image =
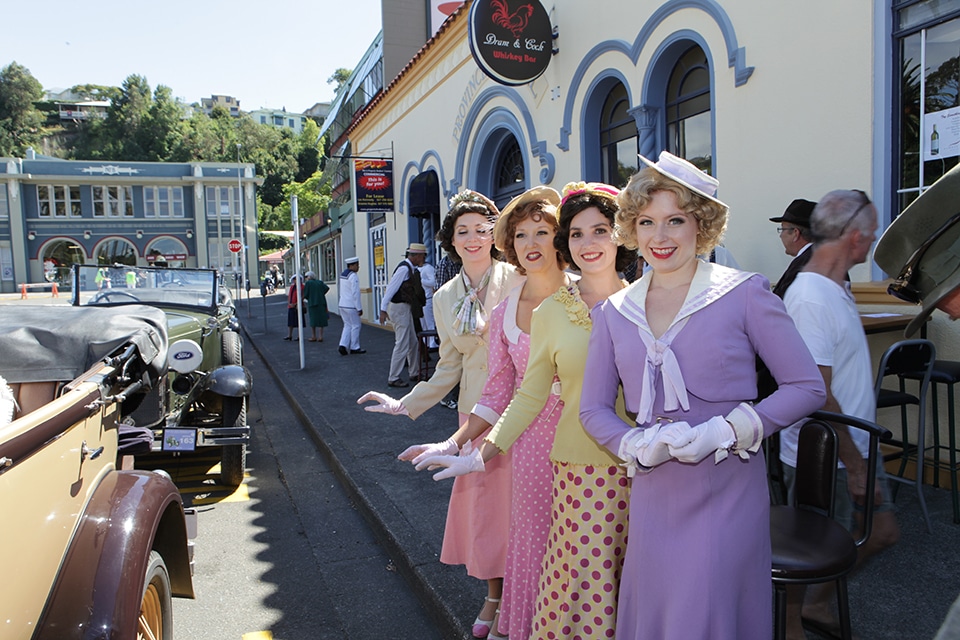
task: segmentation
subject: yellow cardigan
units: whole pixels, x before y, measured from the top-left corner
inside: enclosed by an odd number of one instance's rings
[[[415,419],[437,403],[459,382],[460,386],[458,401],[459,412],[470,413],[480,397],[487,378],[487,347],[489,324],[482,335],[454,333],[454,304],[467,293],[460,274],[443,285],[433,296],[434,316],[440,341],[439,354],[440,359],[431,378],[416,385],[401,401],[411,418]],[[495,260],[483,303],[488,318],[496,305],[506,298],[510,291],[524,281],[524,277],[517,273],[513,266]]]
[[[530,356],[520,389],[486,439],[503,451],[509,448],[541,411],[550,395],[555,374],[560,378],[560,397],[564,404],[558,424],[550,458],[556,462],[601,466],[621,465],[621,460],[599,445],[586,432],[580,423],[579,411],[588,343],[592,325],[586,304],[581,300],[576,286],[563,287],[551,297],[546,299],[534,310],[531,322]],[[620,400],[618,407],[621,417],[627,422]]]

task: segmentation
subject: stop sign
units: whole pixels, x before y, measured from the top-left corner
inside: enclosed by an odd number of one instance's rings
[[[228,244],[228,248],[231,252],[238,253],[242,250],[242,242],[237,239],[231,239]]]

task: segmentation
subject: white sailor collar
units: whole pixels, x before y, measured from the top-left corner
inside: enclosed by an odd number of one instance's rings
[[[691,283],[684,302],[671,325],[678,322],[715,301],[750,278],[754,273],[732,268],[698,259],[697,270]],[[653,274],[651,269],[631,286],[610,296],[608,300],[619,313],[635,324],[646,327],[645,301]]]

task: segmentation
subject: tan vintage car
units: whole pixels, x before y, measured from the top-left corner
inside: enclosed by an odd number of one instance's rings
[[[193,598],[191,532],[195,527],[195,515],[185,512],[180,495],[167,474],[133,469],[123,449],[153,435],[130,430],[126,418],[165,374],[167,353],[166,321],[163,312],[149,307],[80,308],[63,305],[0,306],[0,454],[0,512],[4,522],[0,542],[0,640],[95,638],[172,638],[172,597]]]

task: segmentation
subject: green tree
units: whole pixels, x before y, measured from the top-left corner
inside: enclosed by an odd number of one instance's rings
[[[94,101],[111,101],[120,97],[120,89],[117,87],[92,84],[82,84],[76,85],[70,88],[71,92],[79,96],[85,100]]]
[[[334,72],[327,80],[327,84],[335,84],[335,93],[339,93],[340,89],[348,82],[352,73],[351,69],[341,68],[337,68]]]
[[[149,107],[146,116],[137,131],[138,145],[144,152],[148,161],[170,161],[179,159],[183,136],[183,130],[181,122],[183,111],[181,107],[174,99],[170,88],[160,84],[154,92],[152,102]]]
[[[31,75],[29,70],[13,61],[12,63],[0,71],[0,156],[14,156],[23,157],[28,147],[39,145],[42,139],[41,127],[44,121],[43,114],[33,105],[43,97],[42,84]]]

